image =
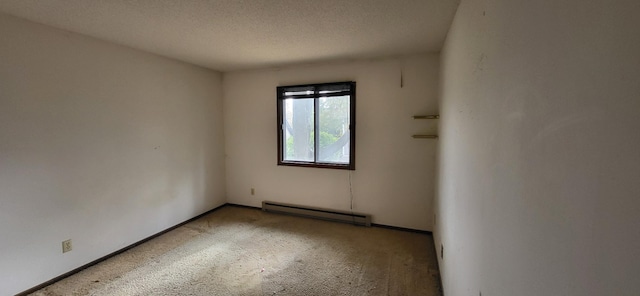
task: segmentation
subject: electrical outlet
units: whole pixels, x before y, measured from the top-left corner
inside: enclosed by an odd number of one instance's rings
[[[68,252],[72,250],[72,243],[71,239],[69,239],[62,242],[62,252],[64,253]]]
[[[255,195],[255,189],[253,188],[251,188],[251,195]]]

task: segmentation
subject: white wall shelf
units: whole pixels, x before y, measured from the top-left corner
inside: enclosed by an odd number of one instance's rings
[[[413,137],[411,138],[418,139],[437,139],[438,137],[438,135],[430,135],[420,134],[416,134],[411,136]],[[439,115],[415,115],[414,114],[413,119],[439,119]]]
[[[417,135],[412,135],[412,138],[419,139],[436,139],[439,137],[436,135],[427,135],[415,134]]]
[[[439,115],[414,115],[413,118],[416,119],[439,119]]]

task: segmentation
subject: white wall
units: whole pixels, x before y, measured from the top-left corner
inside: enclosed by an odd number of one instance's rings
[[[0,14],[0,294],[9,295],[25,290],[224,203],[224,167],[221,74],[204,69]],[[61,241],[73,239],[73,252],[61,254]]]
[[[432,227],[432,202],[434,191],[435,151],[437,140],[415,140],[410,135],[423,131],[436,131],[437,123],[413,120],[411,115],[437,112],[437,102],[438,54],[400,58],[311,65],[271,69],[225,73],[223,78],[227,185],[228,202],[259,207],[262,200],[268,200],[343,210],[350,210],[349,171],[341,170],[277,166],[276,87],[282,85],[347,81],[357,81],[356,114],[356,171],[351,171],[354,211],[373,214],[373,223],[428,230]],[[404,88],[400,87],[401,68],[404,76]],[[256,194],[250,195],[250,188],[255,188]]]
[[[446,295],[528,295],[638,295],[640,288],[640,101],[640,7],[637,1],[592,0],[586,1],[473,0],[462,2],[449,33],[442,59],[440,161],[437,205],[436,246],[444,245],[444,259],[440,263]]]

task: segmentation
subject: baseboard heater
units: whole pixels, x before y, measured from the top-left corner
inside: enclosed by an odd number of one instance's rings
[[[366,226],[371,226],[371,215],[358,213],[354,213],[349,211],[339,211],[335,210],[311,207],[296,205],[266,201],[262,201],[262,210],[265,211],[313,218],[333,221]]]

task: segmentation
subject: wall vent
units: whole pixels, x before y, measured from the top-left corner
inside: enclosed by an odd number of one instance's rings
[[[307,217],[326,220],[366,226],[371,226],[371,215],[367,214],[356,213],[348,211],[339,211],[335,210],[304,206],[266,201],[262,201],[262,210],[265,211],[293,215]]]

